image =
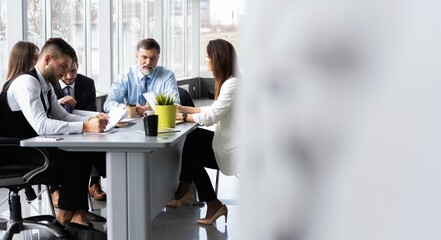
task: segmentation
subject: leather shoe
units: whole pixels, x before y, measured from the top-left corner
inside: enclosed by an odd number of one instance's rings
[[[60,207],[58,206],[59,196],[59,190],[56,190],[52,193],[51,194],[52,202],[54,207],[56,208]]]
[[[62,230],[66,227],[60,223],[55,219],[49,223],[48,222],[48,226],[56,229]]]
[[[90,187],[89,188],[89,193],[95,200],[100,201],[105,201],[106,199],[106,193],[104,192],[99,184],[94,184]]]
[[[105,222],[107,221],[106,218],[103,217],[95,214],[89,211],[85,211],[87,212],[85,213],[87,221],[96,222]]]
[[[92,224],[89,223],[89,226],[87,226],[75,223],[69,222],[66,226],[65,230],[70,233],[70,234],[73,239],[82,240],[88,240],[92,239],[99,240],[106,240],[107,236],[105,232],[100,231],[94,228]]]

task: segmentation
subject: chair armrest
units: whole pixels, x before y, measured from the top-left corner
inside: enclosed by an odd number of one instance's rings
[[[46,152],[43,148],[33,147],[33,148],[39,152],[40,152],[44,159],[44,164],[32,170],[23,176],[23,178],[25,182],[29,182],[32,178],[38,174],[43,172],[47,170],[49,166],[49,158]]]
[[[0,137],[0,146],[6,146],[8,144],[17,145],[17,143],[19,147],[19,145],[21,140],[24,140],[21,138],[14,138],[4,137]]]
[[[32,147],[25,147],[28,149],[33,149],[40,153],[44,160],[43,164],[27,172],[23,175],[21,176],[21,180],[25,183],[29,182],[32,178],[41,173],[47,170],[49,166],[49,158],[47,153],[44,148]],[[24,148],[20,146],[20,141],[24,139],[18,138],[0,137],[0,149],[2,152],[5,151],[18,151],[22,148]],[[19,164],[19,159],[17,159],[17,164]]]

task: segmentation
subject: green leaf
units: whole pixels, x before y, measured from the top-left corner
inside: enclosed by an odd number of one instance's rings
[[[173,105],[175,101],[174,97],[171,95],[166,95],[162,93],[160,93],[160,94],[156,96],[156,104],[159,105]]]

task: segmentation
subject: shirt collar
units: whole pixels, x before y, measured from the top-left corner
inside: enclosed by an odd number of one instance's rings
[[[66,85],[61,79],[59,80],[58,81],[60,85],[61,89],[63,89],[67,86],[69,85]],[[69,86],[73,89],[75,89],[75,81],[70,85]]]
[[[39,81],[42,88],[42,90],[45,94],[46,93],[50,90],[51,90],[51,86],[49,84],[44,78],[38,68],[35,68],[37,75]]]

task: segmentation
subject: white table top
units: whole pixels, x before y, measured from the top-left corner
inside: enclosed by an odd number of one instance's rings
[[[89,151],[96,151],[117,152],[122,150],[126,152],[129,150],[142,152],[154,149],[168,147],[173,145],[186,135],[185,133],[197,127],[197,124],[193,123],[185,123],[177,125],[175,128],[181,130],[178,132],[157,134],[159,135],[156,137],[148,137],[143,133],[137,132],[137,130],[144,130],[142,118],[137,118],[128,126],[121,128],[114,128],[107,134],[82,134],[60,135],[53,135],[63,137],[63,140],[53,141],[42,141],[36,137],[24,140],[21,141],[21,146],[28,147],[56,147],[71,151],[83,151],[86,149]]]

